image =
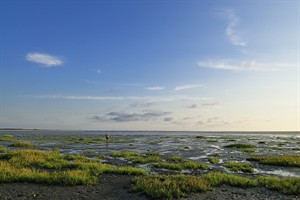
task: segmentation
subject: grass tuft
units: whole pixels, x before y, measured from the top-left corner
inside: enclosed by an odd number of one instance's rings
[[[235,172],[241,171],[247,173],[253,173],[254,171],[254,169],[252,165],[248,163],[236,162],[228,162],[224,164],[224,166]]]
[[[20,142],[15,142],[10,145],[10,147],[27,148],[34,148],[35,146],[35,145],[29,142],[23,141],[18,141]]]
[[[253,156],[249,158],[247,158],[247,160],[254,161],[258,161],[260,164],[271,165],[285,166],[300,167],[300,154],[288,154],[286,155],[266,156]]]
[[[167,161],[175,163],[182,163],[184,160],[182,157],[174,155],[170,156],[167,158]]]
[[[148,163],[159,162],[163,159],[162,158],[158,156],[154,156],[142,157],[136,156],[138,157],[132,157],[127,160],[134,162],[132,163],[136,163],[143,164]]]
[[[166,198],[168,199],[185,197],[188,194],[194,192],[202,192],[207,191],[212,189],[209,183],[204,179],[200,177],[193,176],[173,175],[175,176],[152,175],[150,176],[143,176],[135,178],[132,186],[131,187],[132,192],[144,192],[148,196],[152,198]]]
[[[245,188],[258,186],[257,185],[257,181],[253,180],[249,178],[243,177],[237,175],[221,173],[222,172],[211,172],[201,176],[204,178],[208,180],[210,184],[214,185],[215,186],[219,185],[226,184],[237,187],[241,187]]]
[[[113,152],[109,155],[113,157],[118,157],[129,158],[135,156],[141,156],[141,154],[137,152],[125,151],[127,152]]]
[[[233,148],[256,148],[256,146],[251,144],[236,143],[235,144],[231,144],[224,147]]]
[[[299,195],[300,193],[300,178],[280,178],[273,176],[259,176],[258,179],[259,184],[263,185],[264,186],[269,189],[278,191],[285,194],[294,194]]]
[[[8,148],[4,146],[0,145],[0,152],[5,153],[8,151]]]
[[[200,169],[206,169],[209,167],[206,164],[193,161],[187,161],[180,163],[176,163],[160,162],[150,165],[155,168],[161,168],[173,170],[191,169],[193,170]]]
[[[158,175],[142,176],[135,178],[131,188],[132,192],[142,192],[151,198],[156,199],[166,199],[181,198],[193,192],[202,192],[210,190],[215,186],[223,184],[226,184],[237,187],[244,187],[242,188],[254,187],[258,185],[257,181],[247,178],[235,175],[221,173],[219,172],[213,172],[204,175],[200,177],[196,176],[176,175],[168,175],[170,176],[162,175]]]
[[[213,164],[216,164],[220,162],[221,161],[217,158],[213,157],[209,158],[208,157],[208,161]]]
[[[14,136],[12,135],[1,135],[0,137],[0,141],[12,141],[14,138]]]
[[[27,182],[51,184],[74,185],[86,185],[95,184],[99,178],[96,177],[104,173],[122,174],[133,175],[144,175],[147,173],[144,169],[132,167],[117,167],[112,165],[100,164],[97,163],[98,160],[79,155],[62,155],[56,151],[45,152],[37,150],[17,150],[8,152],[0,155],[0,182]]]

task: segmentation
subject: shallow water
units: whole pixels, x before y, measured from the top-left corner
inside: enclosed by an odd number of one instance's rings
[[[227,145],[237,143],[244,143],[256,145],[253,149],[257,155],[271,155],[294,154],[300,154],[300,132],[211,132],[207,133],[197,132],[149,132],[110,131],[111,140],[126,140],[122,143],[77,143],[60,140],[56,140],[44,139],[48,137],[76,137],[103,138],[105,133],[96,131],[61,131],[39,130],[20,130],[16,131],[8,130],[1,130],[0,135],[14,135],[19,140],[29,141],[37,145],[37,149],[44,150],[49,150],[53,148],[60,148],[61,153],[66,154],[83,154],[91,157],[95,157],[101,154],[108,155],[112,152],[117,151],[134,151],[144,153],[149,151],[160,152],[163,157],[173,155],[177,155],[192,160],[209,164],[211,166],[209,170],[219,170],[233,173],[223,166],[224,162],[231,161],[245,162],[253,164],[255,168],[254,174],[262,174],[282,176],[300,177],[300,168],[294,167],[271,166],[258,164],[257,162],[247,161],[246,158],[251,156],[251,153],[247,153],[241,152],[241,149],[235,149],[224,147]],[[207,159],[214,154],[219,154],[220,163],[216,164],[210,164]],[[13,149],[7,146],[12,143],[8,141],[0,141],[0,145]],[[149,165],[138,165],[150,171]],[[109,158],[105,161],[111,162],[113,158]],[[186,170],[181,173],[190,173],[190,171]],[[203,138],[196,138],[196,136],[203,136]],[[119,161],[126,163],[126,160]]]

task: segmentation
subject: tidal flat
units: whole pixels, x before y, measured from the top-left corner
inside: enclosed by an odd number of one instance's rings
[[[110,131],[110,138],[107,142],[102,131],[61,131],[39,130],[0,130],[0,199],[50,199],[52,194],[54,199],[98,199],[100,194],[104,199],[204,199],[300,199],[300,132],[206,132],[148,132]]]

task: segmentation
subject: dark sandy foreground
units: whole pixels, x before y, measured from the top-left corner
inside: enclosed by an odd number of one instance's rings
[[[125,200],[144,200],[149,198],[140,193],[133,193],[129,192],[129,187],[133,178],[132,176],[120,175],[101,175],[98,185],[92,186],[53,186],[40,184],[24,183],[16,183],[0,184],[0,199],[6,200],[25,199],[66,200],[86,199],[97,200],[118,200],[116,199]],[[222,186],[211,191],[200,193],[190,195],[186,200],[195,200],[199,199],[216,200],[285,200],[300,200],[300,196],[290,195],[284,195],[274,191],[270,191],[263,188],[244,189],[227,186]]]

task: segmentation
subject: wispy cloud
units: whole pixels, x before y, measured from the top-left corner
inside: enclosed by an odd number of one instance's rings
[[[216,123],[217,119],[218,120],[220,119],[217,117],[213,117],[205,119],[204,119],[197,122],[196,124],[199,125],[209,125],[213,123]]]
[[[278,64],[270,63],[261,63],[254,60],[246,61],[241,61],[223,60],[211,60],[207,61],[203,61],[197,63],[200,67],[218,69],[228,70],[237,71],[251,70],[256,71],[265,71],[278,70],[284,68],[293,66],[291,64],[283,63],[276,63]]]
[[[126,98],[127,97],[119,96],[77,96],[59,95],[36,95],[32,97],[34,97],[38,98],[55,99],[59,99],[76,100],[125,100]],[[133,96],[132,98],[134,98]]]
[[[158,119],[163,117],[165,121],[167,115],[171,114],[171,112],[151,111],[144,112],[140,113],[130,113],[122,111],[118,111],[120,112],[110,112],[105,114],[104,116],[94,115],[88,118],[93,121],[105,121],[124,122],[144,121],[150,121]]]
[[[137,100],[141,100],[149,102],[167,102],[181,100],[200,101],[212,100],[214,98],[208,97],[199,97],[183,95],[167,96],[79,96],[59,95],[28,95],[31,97],[38,98],[53,99],[57,99],[76,100],[97,100],[101,101],[106,100],[132,100],[136,101]]]
[[[233,45],[240,46],[246,46],[247,44],[245,40],[240,34],[237,28],[239,24],[239,18],[236,14],[234,10],[230,9],[225,9],[227,10],[223,10],[227,16],[229,20],[229,24],[227,25],[225,33],[226,35]]]
[[[150,102],[145,103],[137,102],[135,103],[133,103],[129,105],[129,107],[134,108],[141,108],[150,107],[156,105],[156,103]]]
[[[155,91],[161,90],[164,90],[166,88],[164,87],[158,86],[154,86],[152,87],[148,87],[145,89]]]
[[[63,60],[61,58],[47,54],[35,52],[31,52],[26,55],[26,60],[37,63],[41,64],[47,67],[52,67],[59,66],[63,64]]]
[[[179,86],[175,87],[175,91],[185,90],[199,88],[205,88],[205,86],[203,85],[181,85],[183,86]]]
[[[102,73],[100,69],[96,69],[96,73],[99,74],[101,74]]]

